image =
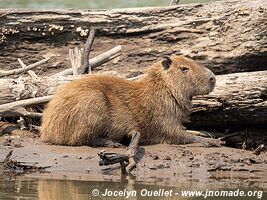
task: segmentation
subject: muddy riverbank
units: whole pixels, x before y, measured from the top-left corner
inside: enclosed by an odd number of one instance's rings
[[[200,144],[180,145],[171,145],[163,144],[139,147],[137,158],[139,161],[135,170],[133,171],[132,176],[122,177],[119,165],[107,166],[100,167],[98,164],[99,158],[97,154],[104,149],[110,152],[115,152],[122,153],[126,151],[126,148],[94,148],[86,146],[77,147],[49,145],[40,142],[39,138],[23,137],[17,138],[11,146],[7,146],[4,137],[0,138],[0,160],[3,160],[10,150],[13,150],[11,160],[41,167],[47,167],[44,173],[30,173],[23,176],[50,179],[78,180],[91,181],[121,181],[132,182],[139,181],[149,184],[156,184],[190,188],[213,188],[236,187],[240,186],[245,187],[255,187],[267,190],[267,152],[263,152],[259,155],[255,155],[252,151],[247,151],[228,147],[210,148],[206,148]]]

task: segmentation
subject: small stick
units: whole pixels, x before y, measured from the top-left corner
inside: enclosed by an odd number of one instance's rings
[[[11,70],[6,71],[0,70],[0,77],[2,77],[10,75],[15,75],[25,72],[38,66],[48,61],[51,58],[46,58],[42,60],[35,63],[31,64],[27,66],[25,66],[25,65],[20,59],[19,62],[21,66],[23,66],[22,68]]]
[[[254,151],[253,154],[258,155],[265,149],[265,145],[263,144],[259,145]]]
[[[6,156],[3,162],[4,163],[8,163],[6,162],[10,161],[10,159],[12,155],[13,151],[11,149],[8,154]]]
[[[30,70],[26,72],[32,77],[30,78],[32,78],[36,80],[40,80],[40,77],[37,76],[34,71]]]
[[[0,105],[0,115],[4,113],[5,112],[11,111],[17,109],[17,108],[26,106],[39,104],[48,102],[49,101],[53,98],[53,95],[49,95],[49,96],[38,97],[36,98],[26,99],[10,103]]]
[[[239,132],[235,133],[228,134],[224,136],[217,138],[220,140],[224,140],[231,137],[237,136],[243,134]]]
[[[19,57],[18,60],[18,61],[22,68],[26,68],[27,67]]]
[[[40,126],[38,126],[30,124],[29,126],[31,131],[32,130],[40,131],[41,127],[40,129]]]

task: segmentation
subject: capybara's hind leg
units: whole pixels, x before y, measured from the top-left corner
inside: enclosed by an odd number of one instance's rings
[[[101,147],[107,147],[116,148],[125,147],[125,146],[118,142],[112,140],[108,138],[99,138],[95,139],[93,144],[90,146]]]
[[[224,144],[225,144],[225,141],[219,140],[221,139],[203,137],[204,133],[197,131],[195,131],[187,130],[187,134],[188,132],[186,143],[201,143],[207,147],[219,147]]]
[[[100,157],[99,165],[108,165],[118,163],[122,164],[121,165],[121,170],[123,174],[127,173],[129,174],[136,166],[136,162],[134,157],[135,157],[140,139],[141,134],[137,131],[132,131],[127,135],[131,136],[131,141],[128,147],[126,154],[108,153],[103,152],[103,151],[98,154]],[[124,162],[128,162],[127,167],[124,166],[126,166]]]

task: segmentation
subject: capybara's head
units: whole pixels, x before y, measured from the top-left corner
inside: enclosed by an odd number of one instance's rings
[[[191,59],[187,58],[183,56],[173,56],[171,57],[164,57],[161,63],[163,68],[163,72],[165,72],[166,82],[173,94],[178,95],[182,95],[181,98],[191,99],[195,95],[201,95],[210,93],[214,88],[216,80],[214,73],[207,68],[200,65]]]

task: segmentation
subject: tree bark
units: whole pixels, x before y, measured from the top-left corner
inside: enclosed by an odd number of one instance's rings
[[[208,95],[195,97],[193,101],[193,112],[191,116],[191,122],[190,126],[222,126],[226,125],[259,124],[263,125],[267,123],[267,71],[257,71],[259,72],[237,73],[226,75],[218,75],[216,86],[213,92]],[[0,79],[0,90],[5,92],[0,94],[0,104],[8,103],[15,100],[48,95],[53,95],[58,87],[72,80],[79,78],[81,76],[71,76],[73,77],[42,78],[38,79],[22,78],[18,81],[13,79]],[[2,105],[0,109],[0,115],[4,113],[6,117],[8,106],[4,106]]]
[[[221,75],[217,76],[217,82],[214,91],[208,95],[196,97],[193,101],[193,111],[191,115],[191,126],[203,126],[248,125],[267,125],[267,71],[257,71],[259,72],[241,73],[237,73],[226,75]]]
[[[267,56],[266,50],[267,10],[267,2],[263,0],[227,0],[202,4],[191,4],[157,8],[145,8],[102,10],[75,10],[71,9],[53,10],[0,9],[0,69],[10,70],[18,68],[17,59],[22,57],[26,65],[40,60],[44,57],[54,56],[44,67],[38,67],[37,74],[50,75],[70,67],[68,56],[69,49],[85,42],[89,30],[92,26],[98,30],[95,42],[91,53],[93,57],[119,44],[123,44],[124,54],[111,64],[102,65],[104,71],[113,69],[126,74],[136,69],[143,73],[146,67],[165,55],[176,54],[182,54],[192,58],[205,65],[217,74],[221,74],[247,71],[266,70]]]
[[[37,79],[33,79],[30,77],[20,77],[17,79],[0,79],[0,105],[13,102],[15,101],[27,99],[29,98],[40,97],[54,94],[58,87],[72,80],[79,78],[79,76],[70,76],[68,77],[46,77]]]

